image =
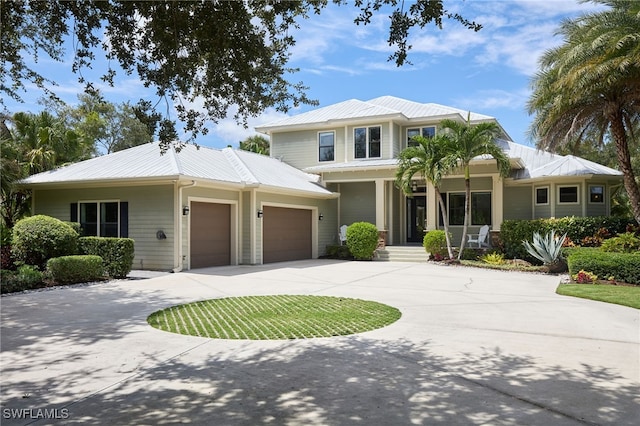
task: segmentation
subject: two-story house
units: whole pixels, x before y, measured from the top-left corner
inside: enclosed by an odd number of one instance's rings
[[[386,233],[387,244],[396,245],[422,241],[424,230],[435,229],[442,226],[432,184],[416,178],[412,197],[405,196],[394,184],[398,153],[409,145],[414,135],[434,136],[442,119],[450,119],[473,124],[487,121],[498,122],[493,117],[436,104],[414,102],[390,96],[384,96],[366,101],[350,100],[331,105],[258,127],[258,131],[270,136],[272,156],[306,172],[320,175],[323,183],[329,190],[340,194],[336,214],[341,225],[360,221],[370,222]],[[499,176],[494,159],[478,158],[471,162],[472,218],[472,233],[485,224],[498,231],[504,219],[527,219],[547,217],[608,215],[610,210],[609,196],[613,188],[621,184],[621,172],[577,157],[555,155],[513,142],[504,129],[498,143],[511,160],[512,175],[504,180]],[[459,172],[444,179],[441,189],[447,205],[450,229],[459,242],[464,216],[464,180]]]
[[[21,183],[32,192],[32,212],[80,223],[85,235],[134,238],[135,244],[134,269],[178,270],[224,265],[257,264],[319,257],[325,253],[327,245],[338,244],[338,227],[358,221],[373,222],[385,236],[388,244],[399,245],[422,241],[425,230],[442,227],[432,186],[416,177],[413,197],[408,197],[395,187],[396,156],[417,135],[435,135],[442,118],[466,121],[469,112],[436,104],[423,104],[387,96],[367,101],[350,100],[294,116],[256,129],[271,136],[271,158],[243,151],[187,146],[179,152],[170,150],[162,156],[157,143],[143,145],[31,176]],[[609,214],[611,190],[622,182],[620,172],[577,157],[555,155],[514,143],[504,131],[499,143],[510,158],[513,172],[507,179],[499,178],[493,158],[476,158],[472,163],[472,232],[485,224],[498,231],[504,219],[526,219],[567,215],[588,216]],[[462,176],[453,173],[441,185],[449,213],[450,227],[459,240],[463,218],[464,186]],[[496,120],[492,117],[470,112],[471,123]]]

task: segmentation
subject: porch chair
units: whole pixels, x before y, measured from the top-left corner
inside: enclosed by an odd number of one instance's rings
[[[477,244],[477,247],[480,248],[484,246],[489,247],[487,239],[489,232],[489,225],[483,225],[480,229],[478,234],[467,234],[467,245],[471,246],[472,242],[473,243]]]
[[[343,225],[339,227],[339,235],[340,245],[344,245],[346,242],[347,236],[346,238],[347,230],[347,225]]]

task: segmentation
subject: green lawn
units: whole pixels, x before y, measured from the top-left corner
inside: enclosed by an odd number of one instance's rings
[[[337,297],[294,295],[278,295],[276,296],[257,296],[235,297],[207,300],[171,307],[151,314],[147,320],[150,325],[161,330],[182,334],[213,338],[261,340],[294,339],[347,335],[371,330],[383,327],[396,321],[402,316],[398,309],[375,302],[356,299]]]
[[[624,286],[606,285],[597,284],[593,285],[589,284],[561,284],[557,290],[558,294],[583,298],[622,305],[640,309],[640,286]]]

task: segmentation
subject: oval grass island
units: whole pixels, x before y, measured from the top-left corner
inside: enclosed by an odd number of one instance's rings
[[[269,295],[233,297],[206,300],[170,307],[153,313],[146,319],[150,325],[161,330],[180,334],[221,339],[276,340],[342,336],[369,331],[390,325],[401,317],[401,312],[396,308],[376,302],[342,297],[299,295]]]

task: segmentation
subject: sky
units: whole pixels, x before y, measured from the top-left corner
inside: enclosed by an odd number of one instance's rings
[[[299,29],[292,32],[296,40],[288,66],[300,69],[287,77],[293,83],[302,82],[309,87],[308,96],[319,101],[318,107],[304,105],[285,114],[271,109],[249,120],[249,128],[245,129],[230,119],[208,124],[209,134],[197,137],[196,144],[215,148],[236,147],[240,141],[256,134],[254,127],[317,108],[352,99],[366,100],[389,95],[423,103],[437,103],[495,117],[515,142],[534,146],[527,132],[532,119],[526,108],[532,78],[538,70],[538,59],[544,51],[560,44],[562,40],[555,34],[563,19],[574,18],[597,9],[597,5],[570,0],[445,0],[445,7],[483,25],[479,32],[474,32],[453,21],[445,21],[442,31],[432,26],[412,32],[408,43],[412,46],[408,59],[413,64],[400,67],[386,60],[393,51],[387,44],[389,17],[380,12],[368,26],[357,26],[353,23],[358,11],[351,0],[349,5],[327,7],[322,13],[301,21]],[[75,104],[82,87],[71,72],[72,52],[67,52],[68,60],[58,63],[43,57],[33,66],[58,83],[55,92],[69,104]],[[114,87],[97,84],[107,100],[115,103],[128,102],[135,104],[141,98],[157,101],[152,90],[145,89],[135,77],[121,74]],[[29,85],[22,104],[6,98],[5,104],[9,112],[26,111],[36,112],[43,108],[36,102],[42,93]]]

